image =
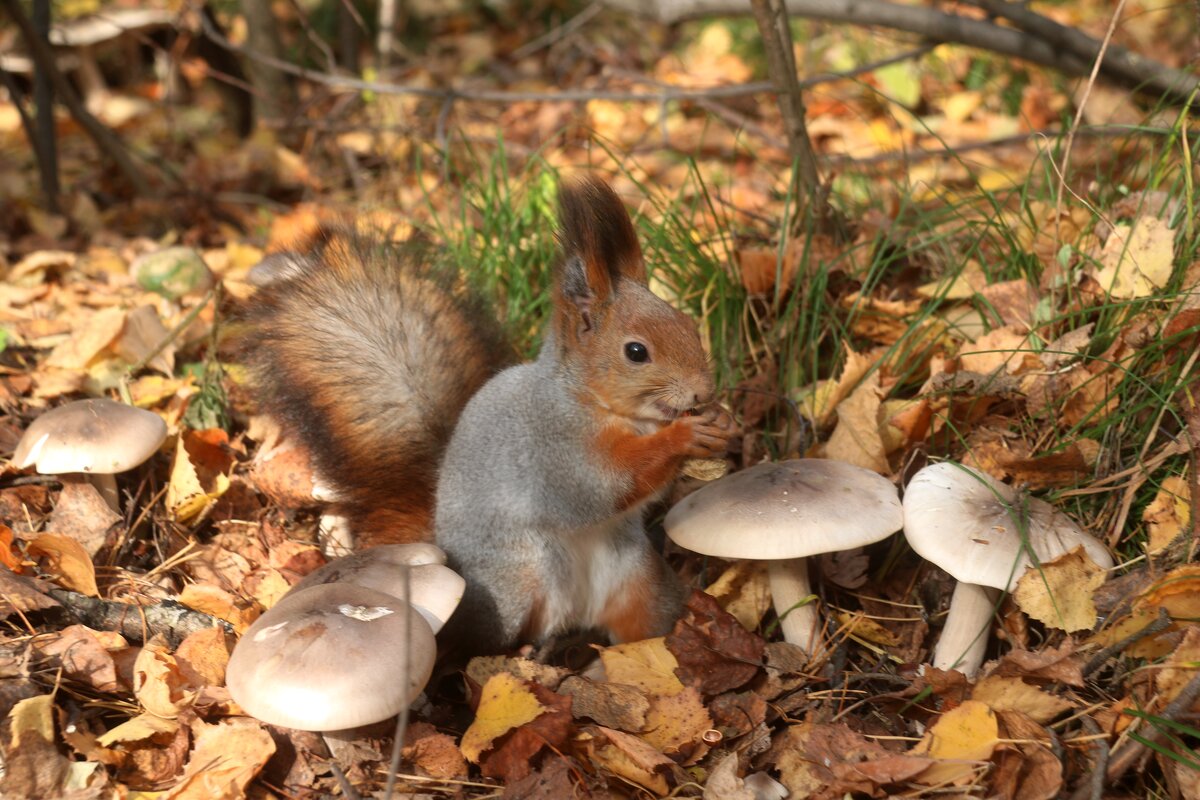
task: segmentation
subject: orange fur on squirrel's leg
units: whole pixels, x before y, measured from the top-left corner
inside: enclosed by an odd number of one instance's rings
[[[656,556],[647,563],[643,572],[630,578],[611,593],[604,611],[597,620],[597,624],[608,631],[614,642],[631,642],[664,635],[672,629],[679,608],[677,602],[668,602],[667,595],[677,593],[677,583],[664,573],[671,568],[664,561]]]
[[[427,506],[404,511],[388,508],[379,508],[363,513],[354,513],[350,518],[355,551],[379,545],[433,542],[432,527],[432,508]]]
[[[628,509],[656,493],[676,477],[692,437],[690,429],[678,424],[671,424],[651,434],[641,436],[621,426],[611,426],[603,430],[597,439],[597,444],[601,452],[605,454],[614,468],[633,477],[633,486],[617,505],[620,510]]]

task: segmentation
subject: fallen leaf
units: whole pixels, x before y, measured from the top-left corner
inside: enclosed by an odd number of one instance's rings
[[[677,621],[672,631],[665,639],[666,648],[675,656],[678,663],[674,673],[686,685],[695,687],[705,694],[714,695],[742,686],[759,672],[766,644],[762,638],[748,631],[731,615],[722,609],[713,597],[703,592],[693,591],[686,602],[684,615]]]
[[[178,716],[183,709],[190,705],[195,693],[186,689],[187,682],[173,656],[154,645],[147,645],[140,649],[135,661],[133,671],[133,688],[135,696],[147,711],[161,717],[172,718]]]
[[[413,763],[433,778],[444,779],[460,779],[466,777],[468,773],[467,763],[452,736],[439,732],[432,724],[416,721],[410,724],[405,734],[404,758]]]
[[[5,769],[0,781],[0,791],[5,797],[22,798],[46,798],[63,797],[69,762],[58,752],[55,735],[53,695],[47,694],[21,700],[13,706],[7,717],[11,739],[5,755]]]
[[[117,648],[106,647],[99,639],[96,632],[82,625],[71,625],[44,638],[39,638],[34,641],[36,650],[49,661],[51,667],[61,667],[66,676],[91,686],[101,692],[116,692],[120,689],[115,662],[109,650]],[[124,641],[118,636],[120,642],[123,647]]]
[[[483,752],[492,747],[496,739],[514,729],[532,721],[547,710],[537,699],[527,683],[506,672],[499,672],[491,677],[482,687],[481,696],[474,720],[463,736],[460,747],[465,757],[473,763],[478,763]]]
[[[225,670],[229,659],[230,653],[225,632],[221,628],[214,627],[190,633],[176,649],[175,658],[180,672],[189,686],[198,689],[204,686],[223,686],[225,682]]]
[[[571,698],[557,694],[536,683],[528,683],[527,688],[532,693],[542,710],[535,718],[516,727],[492,742],[492,746],[479,757],[481,773],[486,777],[499,778],[508,785],[529,775],[535,766],[533,758],[545,748],[562,753],[572,728]]]
[[[1097,614],[1092,595],[1106,579],[1106,570],[1095,564],[1085,553],[1082,547],[1077,547],[1055,559],[1028,570],[1019,580],[1012,596],[1016,603],[1026,614],[1052,628],[1058,628],[1069,632],[1093,628],[1096,624]]]
[[[1065,711],[1073,708],[1073,703],[1058,696],[1051,694],[1023,681],[1018,677],[990,675],[978,681],[970,695],[971,699],[985,703],[995,711],[1020,711],[1038,723],[1046,723]]]
[[[194,583],[186,585],[179,595],[178,602],[190,608],[229,622],[237,633],[241,634],[258,618],[259,612],[255,609],[246,607],[245,603],[231,593],[209,584]]]
[[[558,688],[559,693],[572,697],[572,714],[577,719],[590,719],[605,727],[634,732],[643,731],[646,725],[646,716],[651,704],[643,693],[634,687],[621,684],[591,681],[580,676],[571,675],[564,679]]]
[[[177,521],[185,522],[193,519],[211,506],[229,487],[234,461],[227,448],[228,436],[222,429],[212,429],[204,431],[186,431],[176,449],[166,497],[167,507]]]
[[[649,744],[632,735],[602,727],[586,729],[579,738],[584,745],[591,745],[591,760],[599,766],[620,777],[654,792],[657,797],[665,796],[668,790],[666,775],[676,764]]]
[[[768,762],[774,763],[791,797],[802,798],[816,797],[831,800],[855,793],[870,795],[880,794],[880,787],[908,781],[934,764],[930,758],[909,754],[898,754],[888,751],[842,724],[818,724],[806,722],[791,726],[775,737],[768,755]]]
[[[703,800],[757,800],[755,793],[746,787],[742,779],[738,777],[739,758],[737,752],[732,752],[722,758],[710,772],[704,785]]]
[[[1042,369],[1042,364],[1029,342],[1029,334],[1012,325],[996,329],[980,337],[976,341],[965,344],[959,350],[959,361],[963,370],[988,375],[1000,371],[1015,375],[1034,369]]]
[[[771,599],[766,562],[754,560],[739,560],[730,565],[713,584],[707,587],[704,591],[715,598],[724,610],[734,616],[745,629],[752,631],[757,629],[763,617],[771,605]]]
[[[110,507],[93,484],[86,479],[65,477],[48,526],[50,530],[79,542],[90,559],[104,546],[109,532],[114,526],[122,521],[122,517]]]
[[[679,665],[675,657],[666,646],[665,638],[659,637],[640,641],[610,646],[601,650],[600,655],[608,682],[632,686],[649,695],[670,695],[681,691],[685,688],[675,672]]]
[[[688,760],[703,744],[703,734],[714,726],[712,720],[697,689],[688,685],[682,691],[669,695],[659,695],[651,697],[644,730],[637,734],[659,751],[669,756],[678,756],[680,760]]]
[[[31,556],[44,560],[43,569],[52,575],[57,582],[64,587],[92,597],[99,597],[99,591],[96,583],[95,568],[91,559],[80,543],[69,537],[53,533],[42,533],[28,543],[28,551]]]
[[[60,606],[58,602],[45,594],[34,579],[14,574],[7,566],[0,566],[0,616],[6,617],[19,611],[26,612]]]
[[[1095,276],[1096,280],[1112,297],[1126,299],[1150,296],[1167,284],[1171,276],[1174,254],[1174,234],[1164,221],[1152,216],[1142,216],[1132,224],[1118,224],[1113,227],[1100,255],[1103,266]]]
[[[194,744],[182,779],[162,795],[163,800],[211,800],[215,798],[240,798],[245,796],[246,788],[275,752],[274,740],[261,723],[248,717],[235,717],[210,724],[197,719],[192,724]]]
[[[879,419],[881,404],[879,392],[880,381],[878,370],[867,376],[851,394],[837,406],[838,423],[825,446],[825,454],[827,458],[852,464],[886,475],[890,473],[880,428]]]
[[[128,313],[121,333],[112,344],[113,351],[122,359],[130,364],[138,364],[149,357],[147,365],[169,378],[173,377],[175,364],[175,345],[168,341],[170,333],[159,317],[154,307],[149,305],[143,305]],[[162,347],[164,341],[169,342]]]
[[[96,312],[87,317],[83,324],[75,328],[71,336],[55,348],[43,363],[44,367],[77,371],[86,369],[93,359],[112,344],[124,328],[126,316],[126,310],[116,307],[110,307]]]
[[[709,703],[708,708],[712,718],[714,727],[722,732],[724,739],[728,739],[748,733],[764,723],[767,711],[767,701],[759,694],[752,691],[744,692],[728,692],[718,696]]]
[[[938,763],[931,765],[914,778],[918,782],[927,785],[953,784],[961,785],[973,782],[980,774],[978,763],[990,759],[999,741],[999,732],[996,714],[984,703],[968,699],[957,707],[943,714],[928,730],[910,754],[936,759]]]
[[[1189,486],[1186,480],[1179,476],[1169,476],[1163,480],[1156,495],[1143,512],[1142,519],[1146,523],[1149,539],[1147,545],[1148,552],[1155,553],[1160,552],[1183,533],[1190,530],[1191,503]]]
[[[471,659],[466,668],[466,676],[477,686],[483,687],[493,675],[505,672],[519,679],[538,683],[552,690],[557,690],[564,678],[570,674],[569,670],[541,663],[528,658],[500,656],[478,656]]]

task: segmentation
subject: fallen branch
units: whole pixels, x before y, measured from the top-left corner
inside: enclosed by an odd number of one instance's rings
[[[1088,75],[1094,58],[1080,53],[1099,54],[1101,43],[1080,32],[1071,37],[1071,47],[1044,39],[1032,32],[1001,26],[991,22],[948,13],[921,5],[901,5],[883,0],[786,0],[790,15],[831,22],[883,27],[916,34],[934,42],[962,44],[1054,68],[1073,76]],[[1106,79],[1128,88],[1163,95],[1180,104],[1187,102],[1192,91],[1200,87],[1200,79],[1182,70],[1174,69],[1148,58],[1127,52],[1127,57],[1104,61],[1100,72]],[[608,5],[632,13],[651,17],[668,24],[705,16],[742,15],[751,12],[748,0],[623,0],[604,0]],[[1032,29],[1033,11],[1021,18]]]
[[[219,627],[231,634],[234,630],[228,622],[191,609],[175,601],[165,600],[150,605],[139,605],[100,599],[63,589],[51,589],[46,593],[57,601],[79,622],[93,629],[118,632],[128,641],[143,642],[155,635],[162,635],[170,647],[175,648],[191,633],[215,627]]]
[[[1200,694],[1200,671],[1180,690],[1178,695],[1166,706],[1154,715],[1155,720],[1163,722],[1173,722],[1189,710]],[[1131,739],[1112,756],[1105,772],[1107,783],[1111,785],[1120,779],[1124,774],[1148,749],[1146,744]],[[1148,731],[1142,738],[1150,744],[1158,744],[1165,736],[1160,726],[1151,725],[1152,730]]]

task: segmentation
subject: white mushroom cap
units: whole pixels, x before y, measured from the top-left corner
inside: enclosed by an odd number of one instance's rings
[[[907,486],[903,502],[905,534],[914,550],[925,559],[934,563],[961,581],[1009,591],[1028,568],[1082,546],[1090,559],[1103,568],[1113,567],[1112,557],[1102,543],[1080,529],[1073,521],[1045,501],[1025,496],[983,473],[952,462],[943,462],[920,469]],[[1027,534],[1028,548],[1022,530]]]
[[[248,714],[268,723],[303,730],[339,730],[373,723],[395,715],[419,694],[431,674],[436,655],[435,636],[422,617],[398,598],[362,587],[346,584],[327,584],[290,594],[251,625],[236,646],[227,667],[226,682],[233,698]],[[407,673],[407,686],[401,679]]]
[[[668,536],[680,546],[706,555],[767,560],[798,558],[828,552],[846,550],[881,540],[902,527],[902,510],[897,490],[889,480],[869,470],[843,462],[821,459],[801,459],[775,463],[764,463],[714,481],[683,499],[670,510],[664,523]]]
[[[167,429],[163,420],[152,412],[104,399],[89,399],[65,404],[42,414],[26,430],[13,455],[13,465],[18,468],[33,466],[42,474],[59,474],[78,473],[111,474],[127,471],[141,464],[155,453],[166,437]]]
[[[423,615],[435,634],[441,629],[457,607],[465,590],[465,580],[444,564],[445,553],[432,544],[417,543],[378,546],[334,560],[305,577],[289,591],[288,596],[313,586],[336,583],[354,584],[385,593],[401,599],[405,599],[405,582],[408,581],[408,600]]]

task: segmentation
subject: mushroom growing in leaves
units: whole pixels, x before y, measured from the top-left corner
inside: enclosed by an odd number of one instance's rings
[[[373,723],[395,715],[418,695],[429,678],[437,654],[433,631],[420,613],[394,596],[353,584],[333,583],[315,586],[289,594],[249,627],[236,646],[227,667],[226,681],[232,697],[249,714],[269,724],[312,731],[335,731]]]
[[[67,403],[40,415],[26,430],[13,455],[12,466],[22,469],[32,466],[41,474],[61,475],[84,474],[94,484],[111,508],[119,510],[118,494],[114,474],[134,469],[151,457],[166,438],[167,428],[163,420],[152,412],[104,399],[90,399]]]
[[[923,467],[908,484],[903,501],[905,535],[914,550],[958,580],[947,618],[931,662],[938,669],[956,669],[971,677],[979,670],[986,649],[988,628],[1001,591],[1010,591],[1026,570],[1081,546],[1092,561],[1105,569],[1114,566],[1106,547],[1047,502],[1023,494],[985,474],[951,461]]]
[[[305,577],[289,591],[288,596],[313,586],[336,583],[352,584],[380,591],[404,600],[407,585],[407,599],[425,618],[435,634],[442,628],[461,600],[465,587],[464,579],[444,564],[446,554],[432,544],[417,543],[378,546],[334,560]]]
[[[881,540],[902,527],[902,510],[897,490],[890,481],[874,472],[843,462],[820,459],[803,459],[761,464],[713,482],[683,499],[667,514],[665,525],[668,536],[682,547],[714,557],[768,560],[770,587],[785,639],[814,656],[821,623],[814,605],[805,601],[811,594],[805,556],[851,549]]]

